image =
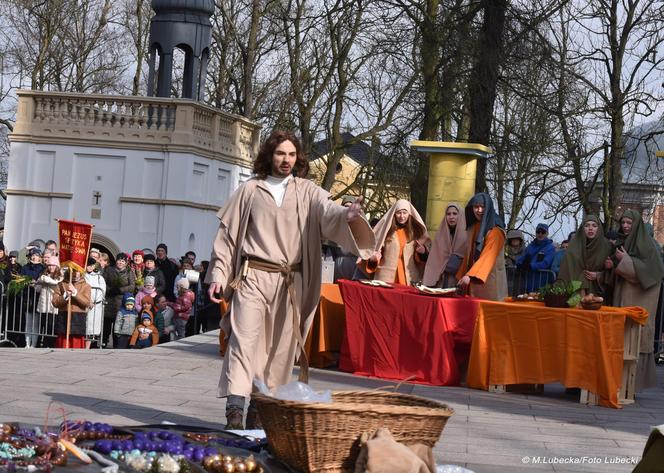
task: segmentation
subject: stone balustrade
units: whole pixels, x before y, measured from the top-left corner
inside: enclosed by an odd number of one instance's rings
[[[12,142],[47,143],[137,149],[151,149],[179,152],[191,152],[208,157],[242,165],[249,166],[258,150],[260,126],[245,118],[227,113],[192,100],[134,96],[97,95],[23,90],[19,90],[16,124],[10,138]]]

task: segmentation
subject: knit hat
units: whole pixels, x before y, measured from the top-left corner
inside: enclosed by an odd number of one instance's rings
[[[101,251],[97,248],[93,247],[89,249],[89,254],[95,253],[99,255],[101,254]]]
[[[18,258],[18,251],[14,250],[9,252],[9,257],[11,257]]]
[[[143,250],[137,249],[133,251],[132,256],[132,257],[136,255],[145,256]]]
[[[149,253],[144,255],[144,261],[155,261],[156,259],[154,255]]]
[[[536,231],[544,230],[547,234],[549,230],[549,226],[547,224],[543,223],[539,223],[536,228]]]
[[[131,304],[135,305],[135,300],[134,296],[129,293],[126,293],[123,298],[123,305],[126,306],[126,305],[131,303]]]
[[[149,285],[154,286],[155,284],[155,277],[153,276],[146,276],[144,280],[144,286],[148,286]]]
[[[168,253],[168,248],[166,244],[162,243],[160,243],[157,247],[156,249],[164,249],[165,252]]]
[[[129,257],[126,253],[122,252],[121,252],[116,255],[116,261],[119,260],[125,260],[125,261],[129,260]]]
[[[141,319],[144,320],[144,319],[148,319],[152,320],[152,317],[149,312],[145,311],[146,312],[143,312]]]
[[[28,257],[35,255],[37,255],[41,256],[42,254],[41,250],[38,248],[32,248],[27,252]]]
[[[176,285],[185,289],[189,289],[189,280],[188,282],[187,278],[182,278],[177,281]]]

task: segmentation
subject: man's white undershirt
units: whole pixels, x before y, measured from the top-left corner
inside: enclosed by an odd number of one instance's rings
[[[287,177],[277,177],[270,175],[268,175],[265,180],[267,188],[273,197],[277,206],[281,207],[285,193],[288,183],[292,177],[292,175],[288,175]]]

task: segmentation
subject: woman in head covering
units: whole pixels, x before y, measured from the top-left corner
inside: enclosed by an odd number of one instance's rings
[[[400,198],[375,226],[373,230],[376,238],[375,254],[366,261],[366,272],[375,274],[374,278],[390,283],[395,283],[408,285],[422,280],[422,276],[430,245],[430,240],[425,224],[417,211],[410,202]]]
[[[584,218],[583,222],[571,240],[560,267],[558,279],[567,282],[575,280],[582,282],[582,290],[585,294],[592,293],[598,295],[604,294],[603,281],[607,279],[603,275],[605,261],[611,252],[611,244],[603,235],[599,219],[593,215],[589,215]]]
[[[455,287],[457,282],[456,274],[466,254],[467,247],[466,222],[462,206],[457,203],[450,203],[447,207],[427,261],[422,282],[425,286],[446,288]]]
[[[467,236],[468,241],[466,255],[457,275],[459,281],[458,286],[469,292],[473,296],[485,299],[499,301],[504,299],[507,295],[507,284],[504,257],[505,233],[505,225],[494,209],[493,203],[489,195],[485,193],[478,193],[470,199],[465,209]]]
[[[635,387],[636,392],[656,384],[653,348],[654,342],[655,317],[662,279],[664,278],[664,267],[659,250],[647,231],[639,212],[632,210],[626,210],[620,220],[619,236],[624,239],[624,244],[615,250],[615,265],[611,259],[606,259],[606,267],[613,268],[615,277],[614,285],[613,305],[622,307],[629,306],[640,306],[647,310],[650,316],[641,331],[640,352],[637,368]]]

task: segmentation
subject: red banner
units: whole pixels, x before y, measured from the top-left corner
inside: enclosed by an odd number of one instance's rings
[[[88,255],[90,247],[93,225],[74,221],[58,220],[58,225],[59,229],[58,233],[59,237],[59,259],[62,267],[66,266],[74,269],[80,272],[84,272],[87,264]]]

